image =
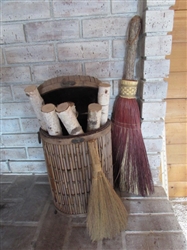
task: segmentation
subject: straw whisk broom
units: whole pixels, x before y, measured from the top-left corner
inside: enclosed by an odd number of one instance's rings
[[[120,86],[120,92],[114,104],[112,119],[112,150],[113,154],[114,176],[115,183],[119,186],[120,191],[124,191],[130,193],[139,194],[143,196],[146,196],[154,192],[154,187],[146,150],[141,131],[141,124],[139,107],[136,98],[137,86],[138,82],[134,78],[134,68],[139,34],[141,26],[141,18],[138,16],[134,16],[131,20],[129,24],[128,45],[126,57],[125,72],[123,79]]]
[[[89,140],[88,143],[89,152],[91,160],[92,166],[92,182],[89,200],[88,206],[87,221],[87,225],[88,231],[92,241],[98,241],[104,238],[108,238],[110,239],[114,237],[126,228],[127,220],[127,212],[124,205],[103,172],[101,166],[100,158],[99,157],[97,141],[95,140]]]

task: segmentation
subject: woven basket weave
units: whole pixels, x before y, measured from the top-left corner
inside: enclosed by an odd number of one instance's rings
[[[51,190],[54,204],[58,211],[71,215],[76,214],[85,214],[87,211],[87,207],[91,183],[91,162],[89,156],[87,142],[92,139],[96,139],[98,143],[99,153],[102,164],[103,171],[110,182],[113,186],[112,150],[111,147],[111,124],[109,120],[104,126],[97,130],[80,135],[74,136],[67,135],[63,136],[51,136],[44,130],[40,129],[40,135],[42,142]],[[45,102],[45,94],[51,91],[59,91],[59,89],[66,88],[84,87],[89,88],[89,87],[98,89],[99,80],[95,78],[87,76],[73,76],[69,77],[60,77],[49,80],[45,82],[38,87],[40,94],[43,95]],[[50,101],[53,103],[53,100],[47,100]]]

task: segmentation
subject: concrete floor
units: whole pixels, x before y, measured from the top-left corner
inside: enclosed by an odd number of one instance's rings
[[[66,250],[79,250],[83,249],[104,250],[137,250],[183,250],[187,249],[187,245],[185,237],[175,215],[171,204],[168,200],[162,187],[155,187],[155,194],[149,197],[129,196],[123,195],[122,199],[129,213],[127,229],[115,238],[111,240],[107,239],[97,242],[91,242],[86,229],[86,215],[68,216],[64,215],[56,211],[53,202],[47,176],[39,175],[21,175],[17,176],[11,175],[0,175],[1,182],[0,214],[0,250]]]

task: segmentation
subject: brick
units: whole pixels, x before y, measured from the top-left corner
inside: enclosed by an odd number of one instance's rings
[[[148,158],[151,169],[158,169],[160,167],[161,161],[161,155],[159,153],[155,154],[152,154],[148,153]]]
[[[29,102],[28,96],[26,95],[24,89],[31,84],[27,85],[23,84],[14,84],[16,85],[12,85],[12,89],[14,100],[21,102],[23,101],[23,102],[27,101],[25,102]]]
[[[36,160],[44,160],[44,157],[43,148],[41,148],[35,147],[37,148],[29,148],[27,149],[29,158],[31,161],[31,159]]]
[[[22,127],[24,132],[37,132],[39,130],[40,126],[39,122],[37,118],[22,118],[21,121]]]
[[[168,36],[147,36],[143,39],[142,40],[143,44],[143,48],[141,51],[141,56],[162,56],[169,55],[171,54],[172,42],[172,36],[170,35],[166,35]]]
[[[43,0],[39,2],[34,1],[24,2],[15,1],[17,2],[7,1],[2,3],[2,10],[3,8],[2,16],[2,20],[5,21],[27,20],[37,19],[48,18],[50,17],[50,14],[49,3],[44,0]]]
[[[3,56],[3,51],[0,47],[0,65],[1,65],[5,64],[4,55]]]
[[[22,147],[24,146],[33,147],[39,146],[38,139],[38,137],[36,133],[34,134],[10,134],[2,135],[3,145],[7,147],[11,147],[15,146]]]
[[[107,78],[109,77],[114,78],[112,77],[122,78],[123,75],[124,61],[119,61],[120,60],[116,61],[112,61],[96,62],[89,62],[85,63],[86,74],[89,75],[93,75],[93,71],[94,72],[94,76],[98,78]]]
[[[160,120],[160,118],[164,118],[165,117],[166,109],[166,102],[164,101],[162,102],[143,102],[142,114],[142,118],[145,120]]]
[[[144,138],[159,138],[163,136],[164,122],[165,121],[143,121],[141,125],[142,134]]]
[[[148,152],[161,152],[162,150],[162,145],[163,139],[159,138],[161,139],[144,139],[144,141],[147,153]]]
[[[138,2],[137,0],[125,1],[121,0],[115,1],[117,0],[112,0],[112,13],[122,13],[137,12]]]
[[[156,169],[151,169],[151,172],[154,185],[158,185],[162,186],[162,182],[160,177],[161,173],[160,175],[160,169],[158,168]]]
[[[25,37],[23,29],[23,25],[21,24],[12,24],[10,25],[2,25],[2,38],[0,39],[0,43],[4,44],[19,43],[24,43],[25,41]]]
[[[115,237],[111,239],[103,239],[102,244],[102,250],[122,250],[123,248],[122,239],[122,235],[120,234]]]
[[[169,233],[165,232],[160,233],[152,232],[148,232],[150,233],[142,234],[132,234],[128,233],[125,237],[126,237],[126,249],[137,249],[141,250],[150,249],[156,249],[175,250],[185,250],[186,248],[186,241],[185,236],[181,233],[177,233],[173,232]]]
[[[109,14],[109,2],[108,2],[97,0],[93,1],[91,1],[88,3],[77,1],[65,2],[57,1],[53,2],[53,6],[54,14],[55,17],[64,17],[81,16],[85,16]]]
[[[59,40],[61,41],[65,39],[70,39],[79,38],[79,24],[78,20],[62,20],[60,21],[55,21],[41,22],[27,23],[25,26],[26,35],[27,41],[31,42],[42,41],[50,41]]]
[[[31,81],[30,68],[27,66],[20,66],[18,67],[1,67],[0,69],[1,81],[5,83],[10,83],[25,82],[29,82]]]
[[[130,18],[128,17],[113,17],[109,18],[103,18],[88,20],[83,20],[83,37],[102,37],[121,36],[125,36],[128,24],[130,20]]]
[[[124,40],[114,40],[112,44],[112,56],[115,58],[125,58],[126,46],[126,39],[122,39]]]
[[[141,81],[142,89],[139,94],[140,96],[141,94],[142,99],[160,99],[165,99],[167,97],[168,83],[169,82],[163,81],[156,81],[152,82],[148,81]]]
[[[114,98],[115,97],[119,94],[119,92],[120,80],[115,80],[114,79],[113,83],[112,87],[113,85],[112,91],[113,89],[113,93],[112,93]]]
[[[36,227],[24,226],[3,226],[3,232],[1,245],[2,249],[29,249],[31,246],[31,238],[32,240],[36,232]]]
[[[142,31],[146,33],[151,32],[168,32],[172,31],[173,27],[174,10],[147,10],[145,13],[145,20],[143,21],[144,25],[144,31]]]
[[[3,160],[7,160],[9,159],[14,160],[21,159],[25,159],[27,158],[26,153],[26,152],[25,148],[3,148],[1,149],[0,150],[0,159]]]
[[[7,63],[11,64],[14,63],[24,63],[41,62],[54,61],[55,59],[54,48],[52,44],[48,45],[47,45],[41,44],[43,45],[26,46],[16,47],[12,47],[5,49],[5,53],[7,61]]]
[[[170,201],[163,199],[152,199],[148,200],[138,199],[132,200],[134,199],[123,199],[123,202],[129,214],[130,212],[131,214],[138,213],[142,214],[146,213],[150,213],[152,214],[159,213],[173,213],[173,210],[171,206]]]
[[[100,41],[96,42],[90,42],[74,43],[70,43],[58,44],[58,48],[59,60],[72,60],[91,59],[97,59],[108,58],[109,56],[109,45],[108,41]]]
[[[41,228],[40,233],[35,244],[36,249],[62,249],[68,229],[68,223],[70,219],[70,218],[59,213],[54,213],[55,208],[54,208],[53,204],[51,204],[47,212],[46,217],[43,222]]]
[[[9,171],[7,164],[5,161],[0,161],[0,174],[4,173],[8,173]]]
[[[50,79],[58,76],[67,75],[82,75],[82,70],[80,62],[65,62],[52,65],[54,64],[48,65],[42,65],[34,66],[33,69],[33,73],[35,80],[42,81]]]
[[[6,194],[6,198],[11,199],[11,198],[16,199],[24,198],[28,195],[30,188],[32,185],[34,178],[34,176],[18,176],[15,181],[8,190],[8,192]]]
[[[163,231],[176,230],[180,230],[180,226],[178,222],[176,216],[175,218],[174,214],[166,214],[162,215],[158,214],[152,214],[150,215],[129,215],[128,220],[127,231]]]
[[[162,6],[170,6],[174,5],[176,1],[174,0],[146,0],[146,7],[158,7],[158,8]]]
[[[33,186],[29,194],[24,201],[24,202],[17,213],[15,214],[14,219],[16,221],[28,221],[26,222],[33,221],[39,221],[40,218],[42,214],[44,206],[45,206],[47,199],[48,198],[50,193],[50,189],[49,185],[42,184],[38,184]],[[20,214],[20,210],[23,211]],[[37,206],[37,210],[36,208]]]
[[[88,250],[86,249],[91,249],[93,250],[97,248],[97,242],[91,242],[91,240],[88,234],[86,227],[73,227],[72,230],[70,237],[71,239],[69,242],[68,247],[65,249],[73,249],[77,250],[79,249],[83,249]]]
[[[33,109],[30,103],[29,102],[27,103],[3,103],[3,108],[1,112],[2,116],[6,118],[7,117],[36,117]]]
[[[164,60],[160,59],[158,60],[145,60],[144,63],[143,77],[144,79],[157,78],[163,78],[168,77],[170,70],[170,60]]]
[[[0,88],[1,98],[2,102],[8,102],[13,100],[12,92],[11,87],[12,86],[3,86],[1,87]]]
[[[45,173],[47,172],[45,162],[43,161],[35,161],[31,160],[33,161],[10,161],[10,166],[12,173]]]
[[[19,119],[2,119],[4,120],[0,120],[0,122],[2,130],[1,129],[2,133],[20,132],[21,130],[19,122]]]

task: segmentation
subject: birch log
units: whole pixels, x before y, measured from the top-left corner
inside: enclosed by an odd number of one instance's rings
[[[102,106],[100,104],[96,103],[92,103],[88,105],[88,110],[87,127],[87,131],[91,131],[99,128],[100,126],[101,118],[101,114]]]
[[[59,104],[56,108],[56,112],[60,120],[61,120],[65,127],[67,131],[70,135],[75,135],[82,134],[84,133],[81,126],[78,121],[75,114],[74,113],[71,107],[68,102],[66,102]]]
[[[78,117],[78,113],[76,109],[75,104],[74,102],[68,102],[70,106],[72,109],[72,110],[76,117]]]
[[[101,117],[101,123],[99,124],[103,125],[107,122],[108,118],[109,109],[110,95],[110,88],[111,88],[110,84],[106,83],[101,83],[99,84],[98,95],[98,103],[102,106]]]
[[[43,105],[41,110],[43,114],[45,121],[47,125],[47,128],[49,135],[54,136],[58,135],[62,135],[62,130],[59,119],[55,111],[56,108],[54,104],[45,104],[47,105]]]
[[[43,130],[47,131],[47,126],[42,113],[41,110],[42,106],[44,105],[44,101],[39,92],[37,86],[33,85],[27,86],[24,90],[27,96],[29,97],[30,101],[31,104],[33,108],[40,125]]]

